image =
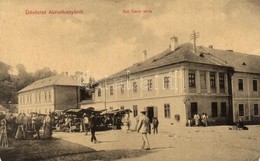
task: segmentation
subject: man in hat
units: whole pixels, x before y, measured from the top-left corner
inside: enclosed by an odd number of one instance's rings
[[[141,117],[139,126],[137,131],[139,132],[140,131],[142,135],[143,142],[142,149],[149,150],[150,150],[150,147],[147,135],[148,132],[149,134],[150,128],[149,130],[150,122],[150,121],[148,117],[146,117],[146,111],[141,111]]]
[[[89,125],[91,133],[91,142],[97,143],[97,140],[95,134],[97,126],[97,120],[96,116],[94,112],[92,112],[91,116],[89,122],[90,120]]]

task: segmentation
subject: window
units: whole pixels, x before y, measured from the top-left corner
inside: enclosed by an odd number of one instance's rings
[[[137,105],[134,105],[133,108],[133,115],[135,118],[138,114],[138,110]]]
[[[35,101],[37,104],[38,100],[37,93],[35,93]]]
[[[243,79],[238,79],[238,90],[239,90],[243,91]]]
[[[195,73],[189,73],[189,87],[195,87],[196,86],[195,83]]]
[[[102,96],[101,95],[101,88],[99,88],[98,91],[98,97]]]
[[[45,101],[47,101],[47,91],[45,91]]]
[[[216,84],[215,73],[210,73],[210,86],[211,88],[215,88],[216,86]]]
[[[170,104],[164,104],[164,110],[165,118],[171,118],[170,108]]]
[[[257,80],[253,80],[253,91],[257,91]]]
[[[164,77],[164,89],[169,89],[169,77]]]
[[[109,107],[110,110],[114,110],[113,109],[112,105],[111,107]]]
[[[28,105],[29,101],[29,95],[27,95],[26,98],[27,98],[27,102],[26,102]]]
[[[124,110],[124,106],[120,106],[120,109],[123,110]]]
[[[39,98],[38,99],[39,102],[41,102],[41,92],[39,92],[38,95]]]
[[[222,117],[226,117],[227,111],[225,110],[227,110],[226,106],[226,102],[221,102],[221,115]]]
[[[254,115],[259,115],[258,108],[258,104],[254,104]]]
[[[113,86],[110,86],[110,95],[113,95]]]
[[[244,116],[244,104],[239,104],[239,116]]]
[[[133,92],[137,92],[137,82],[133,82]]]
[[[49,90],[49,102],[51,102],[51,92]]]
[[[212,102],[211,108],[212,110],[212,117],[217,117],[218,115],[217,102]]]
[[[224,89],[225,87],[224,78],[224,74],[223,73],[219,73],[219,83],[220,89]]]
[[[124,94],[124,89],[125,91],[124,87],[125,89],[124,84],[121,84],[120,86],[121,94]]]
[[[148,79],[147,82],[148,91],[151,91],[152,89],[152,79]]]

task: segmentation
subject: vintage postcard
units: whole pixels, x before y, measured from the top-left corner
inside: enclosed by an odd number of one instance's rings
[[[0,0],[0,161],[88,161],[92,160],[151,161],[165,160],[204,161],[260,161],[260,7],[260,1],[256,0],[61,0]]]

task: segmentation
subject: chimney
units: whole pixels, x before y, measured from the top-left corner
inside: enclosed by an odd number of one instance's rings
[[[173,51],[177,48],[178,44],[178,37],[175,36],[171,37],[170,41],[171,40],[170,46],[170,50]]]
[[[213,45],[209,45],[209,48],[212,49],[213,49]]]
[[[143,61],[147,60],[147,51],[145,49],[143,52]]]

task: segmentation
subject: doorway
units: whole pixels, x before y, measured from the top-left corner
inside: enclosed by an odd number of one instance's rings
[[[154,117],[154,107],[147,107],[147,117],[149,118],[150,122],[151,124]]]
[[[191,118],[192,118],[195,116],[193,115],[198,113],[198,107],[197,102],[191,102]]]

